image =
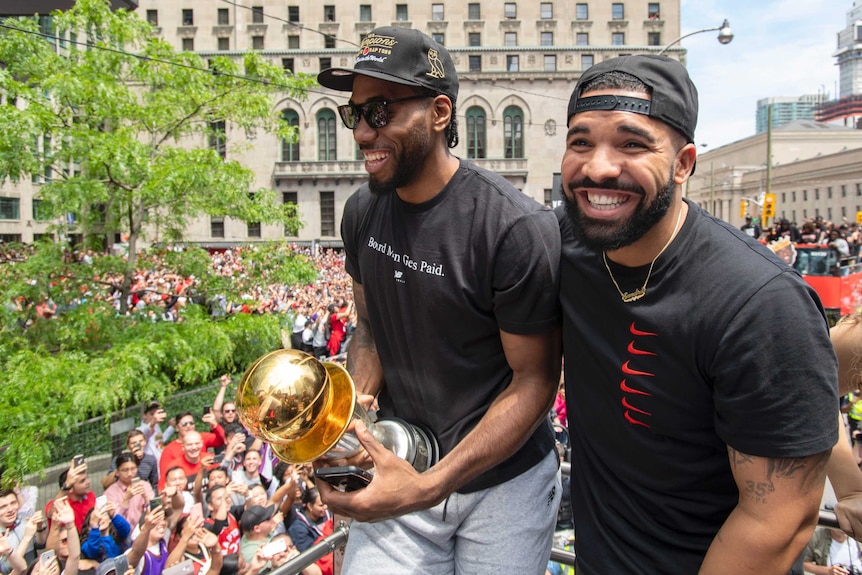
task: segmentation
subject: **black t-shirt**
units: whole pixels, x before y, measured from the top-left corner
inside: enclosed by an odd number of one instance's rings
[[[427,427],[437,436],[444,456],[478,423],[496,397],[509,385],[513,375],[503,352],[500,330],[515,334],[545,333],[559,325],[558,292],[559,230],[554,214],[513,188],[505,179],[464,162],[441,192],[423,204],[406,204],[395,193],[374,197],[364,185],[346,203],[342,226],[347,272],[363,287],[370,321],[386,384],[380,395],[381,416],[393,416]],[[474,491],[504,482],[529,468],[553,448],[553,434],[549,423],[540,427],[516,455],[463,487],[462,492]]]
[[[579,573],[696,573],[713,538],[739,499],[729,464],[727,446],[757,457],[803,457],[829,450],[837,440],[837,367],[826,320],[816,295],[794,270],[750,237],[689,203],[689,213],[677,237],[655,264],[643,299],[623,304],[599,254],[575,243],[563,211],[559,210],[563,238],[561,280],[567,404],[572,448],[573,507]],[[628,268],[608,262],[622,290],[640,288],[650,266]]]

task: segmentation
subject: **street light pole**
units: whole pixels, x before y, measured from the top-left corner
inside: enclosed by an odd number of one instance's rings
[[[718,27],[702,29],[683,35],[664,47],[658,54],[663,55],[671,47],[678,43],[682,40],[696,34],[713,31],[718,31],[719,33],[717,39],[722,44],[729,44],[734,37],[728,20],[724,19],[723,23]]]

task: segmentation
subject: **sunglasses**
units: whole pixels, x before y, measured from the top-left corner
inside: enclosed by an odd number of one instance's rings
[[[235,413],[236,411],[236,409],[222,409],[223,413]]]
[[[180,423],[180,425],[181,427],[194,426],[196,422],[192,421],[187,421]]]
[[[337,107],[340,116],[344,124],[348,129],[353,130],[357,128],[361,118],[364,118],[370,127],[374,129],[378,129],[387,125],[390,120],[390,112],[388,106],[392,104],[413,100],[430,98],[435,97],[425,94],[390,100],[381,100],[368,102],[358,106],[352,103]]]

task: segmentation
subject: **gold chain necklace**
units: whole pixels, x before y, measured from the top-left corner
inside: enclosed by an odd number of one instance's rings
[[[668,247],[672,241],[680,224],[682,214],[683,210],[681,205],[675,226],[667,242],[664,246],[651,262],[649,268],[646,278],[642,286],[632,292],[625,292],[621,289],[610,268],[607,259],[605,250],[602,253],[603,261],[607,271],[621,298],[624,303],[630,303],[638,300],[645,296],[647,286],[650,279],[653,268],[656,261]]]

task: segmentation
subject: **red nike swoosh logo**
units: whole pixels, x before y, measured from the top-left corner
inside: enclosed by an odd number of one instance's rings
[[[620,388],[623,392],[647,396],[652,396],[652,394],[644,391],[629,387],[625,379],[623,379],[620,384]]]
[[[626,361],[622,367],[622,371],[627,374],[632,375],[654,376],[656,374],[635,370],[629,367],[630,361]]]
[[[630,332],[632,335],[647,336],[657,336],[657,334],[655,333],[642,331],[637,329],[635,325],[633,321],[630,327]]]
[[[626,411],[624,415],[625,418],[630,424],[643,426],[649,429],[651,426],[643,422],[637,420],[632,417],[628,411]]]
[[[630,354],[635,355],[649,355],[656,356],[657,354],[653,352],[640,350],[634,347],[634,339],[629,344],[627,349]]]
[[[642,414],[648,416],[652,415],[650,413],[635,407],[630,404],[624,396],[622,400],[622,405],[628,410],[634,411]]]

